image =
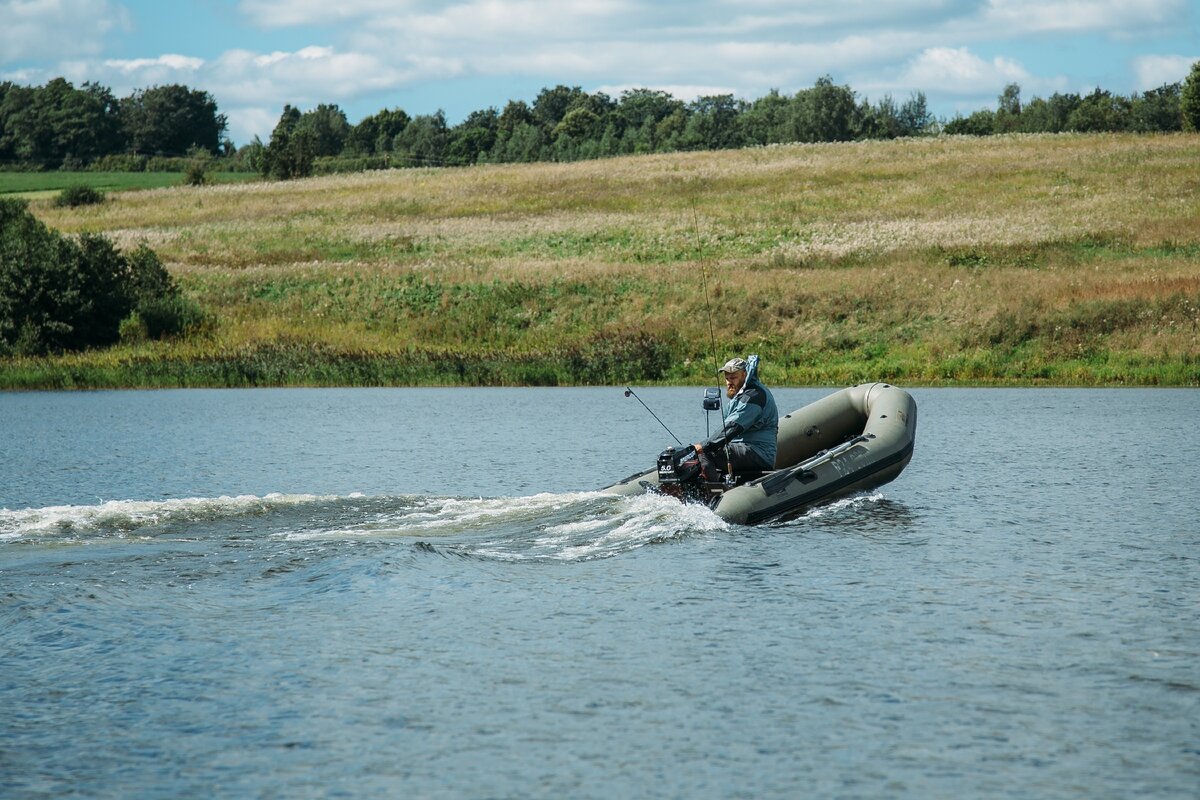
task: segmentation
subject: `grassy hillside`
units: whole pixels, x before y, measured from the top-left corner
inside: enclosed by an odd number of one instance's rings
[[[125,246],[147,241],[214,320],[209,330],[184,342],[146,344],[47,360],[0,361],[0,386],[689,382],[705,380],[729,353],[760,352],[769,383],[839,384],[878,379],[904,383],[1200,385],[1200,136],[1063,135],[903,140],[647,156],[588,162],[379,172],[296,181],[116,193],[102,206],[63,210],[35,200],[35,214],[62,232],[102,231]],[[718,354],[712,355],[704,286],[708,288]]]

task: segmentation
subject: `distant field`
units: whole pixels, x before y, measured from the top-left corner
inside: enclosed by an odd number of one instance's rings
[[[183,286],[212,316],[203,336],[48,359],[0,359],[0,387],[306,384],[426,384],[699,383],[731,354],[761,353],[766,380],[785,385],[838,385],[870,380],[927,385],[1200,385],[1200,134],[952,137],[655,155],[576,163],[384,171],[312,179],[119,193],[100,206],[70,209],[35,200],[33,213],[62,232],[102,231],[124,247],[145,241],[159,253]]]
[[[84,185],[104,191],[115,191],[159,188],[183,184],[183,174],[168,172],[72,172],[51,171],[47,172],[0,172],[0,196],[21,196],[34,199],[51,195],[69,186]],[[208,174],[212,183],[227,183],[251,181],[259,177],[253,173],[225,173],[216,172]]]

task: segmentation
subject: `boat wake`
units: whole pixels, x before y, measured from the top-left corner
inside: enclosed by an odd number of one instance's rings
[[[407,544],[422,552],[503,561],[580,561],[611,557],[649,545],[725,531],[733,527],[701,504],[683,505],[673,498],[650,494],[623,497],[595,492],[546,493],[522,497],[473,498],[417,495],[394,496],[279,494],[170,499],[159,501],[128,500],[16,510],[0,509],[0,546],[38,545],[55,547],[140,542],[263,541],[284,545],[343,543]],[[770,524],[771,528],[796,526],[840,528],[852,523],[857,530],[888,508],[879,492],[854,496],[809,510],[797,520]]]
[[[172,499],[160,501],[112,501],[91,505],[76,505],[14,510],[0,509],[0,544],[70,545],[144,541],[264,538],[275,542],[401,542],[426,552],[509,561],[545,560],[576,561],[614,556],[643,546],[726,529],[728,525],[704,506],[685,506],[670,498],[651,495],[623,498],[589,492],[533,495],[526,497],[474,498],[426,496],[369,497],[361,495],[329,496],[303,494]]]

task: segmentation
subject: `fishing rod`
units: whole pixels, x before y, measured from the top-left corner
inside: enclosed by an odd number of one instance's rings
[[[710,356],[715,370],[717,364],[716,347],[712,308],[707,284],[706,269],[706,263],[698,229],[698,210],[694,195],[692,199],[693,221],[693,235],[696,247],[698,260],[701,268],[702,284],[704,293],[710,338]],[[710,388],[706,388],[702,406],[706,413],[706,435],[711,435],[711,428],[709,422],[709,412],[716,410],[720,411],[723,423],[725,418],[725,411],[720,398],[720,385]]]
[[[698,210],[694,196],[692,200],[693,220],[693,233],[701,270],[702,282],[705,299],[710,337],[710,353],[715,369],[717,360],[716,353],[716,346],[711,303],[707,285],[706,270],[706,264],[699,234],[698,225]]]
[[[636,394],[632,389],[627,386],[624,393],[626,397],[634,397],[675,440],[682,448],[683,444],[680,440],[666,425]]]

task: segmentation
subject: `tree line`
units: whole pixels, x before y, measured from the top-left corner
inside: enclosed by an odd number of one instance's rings
[[[574,160],[643,153],[719,149],[776,144],[882,139],[943,133],[985,135],[1019,132],[1166,132],[1200,129],[1200,65],[1198,61],[1185,81],[1125,97],[1098,88],[1090,94],[1057,93],[1023,103],[1019,84],[1006,86],[995,107],[945,121],[930,114],[922,91],[900,102],[887,95],[873,103],[827,76],[791,95],[774,90],[750,102],[725,93],[684,102],[663,91],[643,88],[626,90],[616,98],[563,85],[543,89],[531,103],[520,100],[470,113],[462,122],[450,126],[443,112],[411,116],[401,109],[384,109],[352,125],[337,104],[323,104],[306,111],[286,105],[267,143],[256,139],[237,150],[225,136],[226,120],[209,94],[176,84],[139,90],[119,100],[105,87],[90,82],[77,89],[60,77],[39,88],[0,82],[0,163],[50,168],[140,169],[148,156],[181,156],[198,152],[219,155],[224,169],[249,169],[279,180],[318,173],[393,167]]]
[[[214,155],[233,152],[233,146],[224,136],[228,123],[211,94],[176,84],[138,90],[118,99],[108,87],[88,82],[77,88],[63,78],[55,78],[43,86],[29,87],[7,81],[0,83],[0,166],[47,169],[81,169],[107,159],[112,169],[135,169],[150,156],[182,157],[198,151]]]
[[[267,144],[251,143],[252,159],[264,175],[285,178],[309,174],[326,159],[384,162],[397,166],[465,165],[489,162],[567,161],[638,153],[717,149],[785,142],[816,142],[920,135],[933,130],[937,124],[919,91],[900,104],[888,97],[875,104],[857,98],[854,91],[823,76],[810,88],[786,97],[775,90],[752,102],[735,99],[732,94],[705,96],[687,104],[660,90],[630,89],[616,98],[563,85],[543,89],[531,103],[510,100],[502,110],[491,108],[472,112],[458,125],[450,126],[442,112],[411,117],[401,109],[383,110],[352,126],[337,105],[322,105],[303,113],[290,105],[285,108]]]
[[[1200,129],[1200,63],[1196,63],[1186,81],[1125,97],[1100,89],[1086,95],[1057,93],[1022,104],[1019,84],[1006,85],[995,110],[985,110],[943,122],[929,113],[924,93],[916,91],[901,103],[888,96],[873,104],[825,75],[811,87],[786,96],[775,90],[750,102],[726,94],[702,97],[687,104],[660,90],[629,89],[616,98],[563,85],[543,89],[532,103],[509,101],[502,110],[490,108],[473,112],[458,125],[450,126],[442,112],[411,117],[401,109],[383,110],[352,126],[337,105],[320,105],[306,112],[287,105],[266,145],[257,140],[241,151],[262,175],[283,179],[323,172],[396,166],[431,166],[543,161],[564,161],[641,153],[734,148],[760,145],[882,139],[943,133],[985,135],[1018,132],[1169,132]]]

